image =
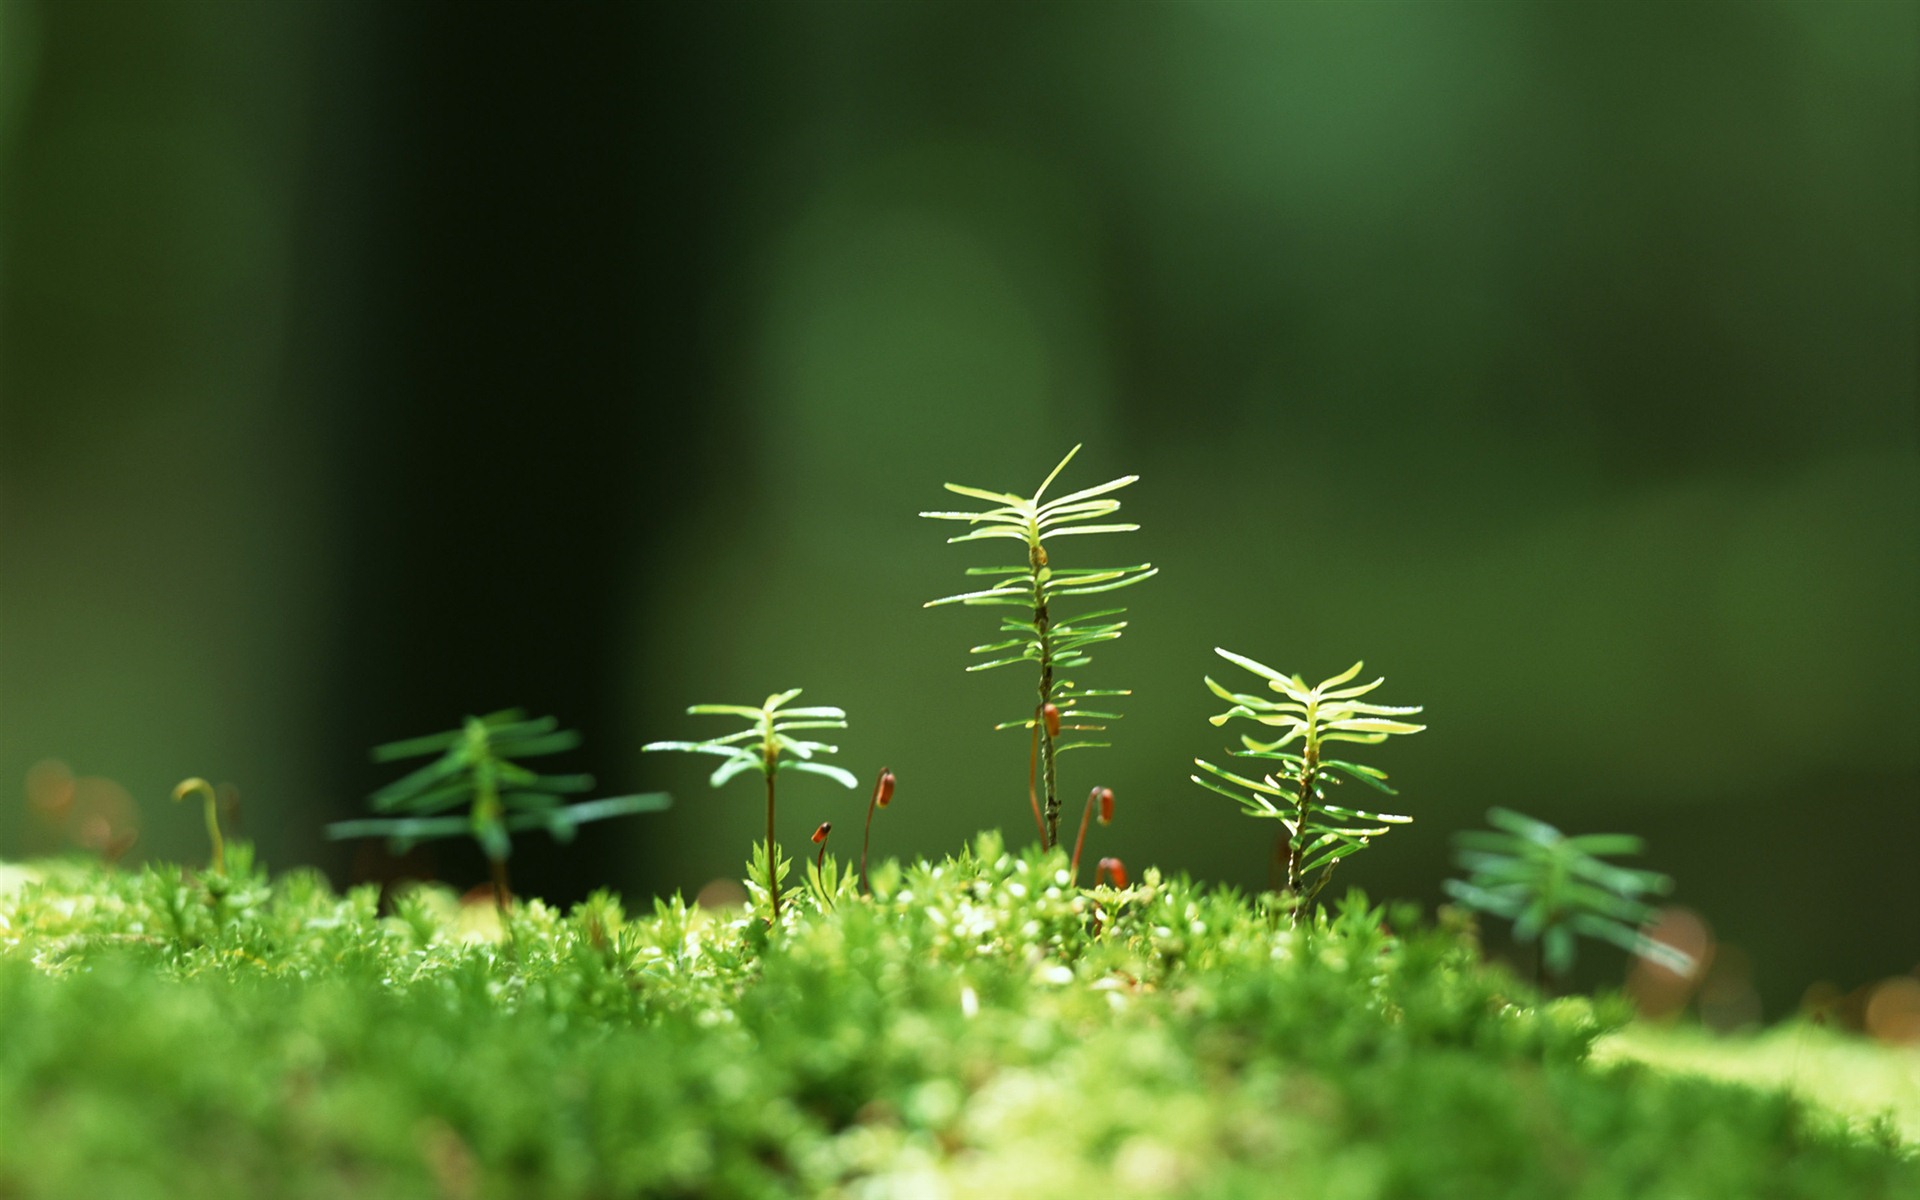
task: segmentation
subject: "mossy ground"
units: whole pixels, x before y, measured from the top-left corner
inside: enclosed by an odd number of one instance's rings
[[[371,888],[337,895],[314,873],[265,878],[240,855],[226,875],[45,864],[0,894],[0,1197],[111,1197],[1128,1196],[1705,1200],[1920,1196],[1920,1170],[1889,1127],[1876,1134],[1772,1092],[1617,1061],[1601,1066],[1588,1053],[1618,1014],[1576,998],[1539,1005],[1523,985],[1481,963],[1469,935],[1351,900],[1310,929],[1291,930],[1258,900],[1149,875],[1130,890],[1068,888],[1061,859],[1008,854],[989,835],[955,861],[879,870],[870,899],[845,880],[797,894],[777,932],[745,914],[711,914],[668,900],[632,916],[603,896],[564,916],[535,901],[519,908],[506,942],[443,891],[417,890],[381,917]]]
[[[1718,1036],[1694,1026],[1633,1025],[1610,1034],[1596,1043],[1592,1057],[1596,1063],[1637,1062],[1671,1073],[1684,1073],[1766,1089],[1787,1091],[1868,1131],[1886,1130],[1920,1152],[1920,1046],[1888,1046],[1854,1034],[1797,1020],[1760,1032]]]

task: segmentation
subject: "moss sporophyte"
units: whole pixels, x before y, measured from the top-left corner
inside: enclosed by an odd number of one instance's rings
[[[204,779],[197,776],[181,781],[173,790],[172,795],[174,802],[180,802],[189,795],[199,794],[203,801],[203,817],[211,848],[210,868],[215,872],[224,872],[226,868],[225,846],[218,820],[218,796],[212,785]]]
[[[873,816],[876,809],[887,808],[891,803],[896,785],[896,779],[890,768],[882,768],[872,792],[866,816],[860,865],[860,886],[863,893],[870,891],[868,876],[868,857]]]
[[[1090,819],[1097,810],[1101,826],[1110,825],[1113,819],[1115,802],[1113,790],[1107,787],[1095,787],[1090,793],[1079,825],[1070,862],[1070,877],[1077,886],[1079,875],[1079,866]]]

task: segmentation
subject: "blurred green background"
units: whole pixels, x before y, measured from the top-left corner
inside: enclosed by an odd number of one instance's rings
[[[486,4],[333,0],[0,0],[0,787],[0,855],[50,852],[68,841],[15,784],[46,759],[68,765],[82,801],[139,826],[132,857],[202,855],[198,816],[165,800],[188,773],[237,784],[243,825],[274,864],[320,863],[342,880],[379,868],[319,834],[383,779],[363,747],[511,703],[554,712],[590,736],[580,759],[611,790],[672,789],[673,812],[599,827],[567,854],[530,841],[515,856],[520,886],[565,901],[604,883],[645,894],[737,873],[761,815],[750,786],[710,794],[697,760],[638,755],[643,741],[715,732],[681,710],[795,686],[852,712],[842,762],[902,781],[875,839],[885,853],[941,854],[986,825],[1027,837],[1025,741],[989,726],[1022,713],[1029,681],[960,672],[988,614],[919,608],[993,555],[915,517],[949,480],[1026,491],[1076,441],[1070,486],[1137,471],[1125,508],[1142,533],[1065,544],[1090,563],[1154,560],[1162,577],[1129,594],[1134,624],[1083,681],[1136,689],[1114,749],[1063,759],[1063,794],[1113,785],[1121,814],[1089,851],[1251,887],[1264,882],[1269,833],[1186,781],[1189,759],[1223,748],[1201,680],[1218,644],[1317,678],[1365,657],[1389,702],[1425,703],[1431,731],[1378,751],[1417,820],[1342,871],[1372,892],[1437,900],[1451,833],[1503,803],[1574,828],[1641,831],[1689,904],[1743,953],[1771,1016],[1823,978],[1850,988],[1920,961],[1920,455],[1916,123],[1920,9],[1910,3]],[[830,817],[855,841],[864,797],[800,779],[782,806],[786,840]],[[433,866],[456,883],[484,878],[471,850],[444,847]]]

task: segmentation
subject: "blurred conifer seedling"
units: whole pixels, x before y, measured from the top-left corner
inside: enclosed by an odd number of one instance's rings
[[[1265,679],[1277,697],[1234,693],[1207,676],[1206,687],[1233,707],[1208,719],[1217,727],[1239,716],[1285,732],[1268,743],[1243,734],[1240,750],[1228,750],[1232,756],[1281,764],[1257,779],[1230,772],[1198,758],[1193,761],[1205,774],[1190,776],[1193,782],[1235,800],[1249,816],[1277,820],[1285,830],[1277,843],[1276,858],[1283,866],[1285,890],[1294,898],[1294,920],[1310,909],[1339,863],[1397,825],[1411,823],[1411,817],[1344,807],[1327,802],[1327,789],[1351,779],[1392,796],[1385,772],[1366,765],[1324,757],[1323,748],[1332,741],[1375,745],[1394,735],[1419,732],[1426,727],[1396,719],[1422,711],[1420,707],[1383,706],[1359,700],[1384,683],[1384,677],[1358,686],[1346,686],[1362,671],[1362,662],[1315,686],[1228,650],[1216,648],[1216,654]]]
[[[1653,920],[1657,911],[1643,899],[1670,891],[1674,881],[1662,873],[1607,864],[1602,858],[1642,853],[1645,843],[1637,836],[1622,834],[1565,835],[1554,826],[1497,806],[1486,815],[1494,829],[1462,831],[1455,835],[1456,863],[1469,872],[1468,880],[1446,880],[1442,886],[1450,897],[1475,910],[1513,922],[1513,937],[1522,944],[1540,943],[1539,964],[1557,987],[1577,962],[1577,935],[1604,940],[1684,975],[1694,968],[1692,956],[1643,934],[1641,927]]]
[[[1129,695],[1130,690],[1087,689],[1056,673],[1088,665],[1092,645],[1118,639],[1127,625],[1124,608],[1109,608],[1063,617],[1054,609],[1058,600],[1113,591],[1134,585],[1158,573],[1150,563],[1119,567],[1057,567],[1051,562],[1047,542],[1066,536],[1136,531],[1137,524],[1102,522],[1122,506],[1111,494],[1137,481],[1138,476],[1128,475],[1045,502],[1045,491],[1082,447],[1074,446],[1030,497],[947,483],[946,490],[992,505],[979,511],[929,511],[921,517],[968,522],[974,528],[948,539],[949,544],[999,538],[1020,542],[1025,551],[1024,564],[968,568],[966,574],[995,580],[988,588],[941,597],[924,605],[1000,606],[1021,611],[1002,619],[999,632],[1011,637],[972,647],[970,652],[984,657],[966,670],[981,671],[1028,662],[1037,670],[1037,690],[1031,715],[995,728],[1030,730],[1030,800],[1044,848],[1058,845],[1060,814],[1055,758],[1065,751],[1109,745],[1077,735],[1103,732],[1121,714],[1085,707],[1088,699]]]
[[[544,828],[560,842],[570,841],[580,825],[601,819],[667,808],[671,798],[664,793],[637,794],[569,804],[566,796],[591,790],[595,782],[589,774],[543,775],[512,761],[573,750],[582,740],[577,732],[560,729],[554,717],[528,719],[522,710],[512,709],[467,719],[460,729],[381,745],[371,752],[378,763],[437,754],[437,758],[372,794],[368,799],[375,812],[396,815],[339,822],[327,826],[330,838],[385,837],[396,853],[422,841],[462,835],[472,835],[489,861],[496,904],[504,918],[510,897],[506,867],[513,832]],[[447,812],[465,805],[465,816]]]

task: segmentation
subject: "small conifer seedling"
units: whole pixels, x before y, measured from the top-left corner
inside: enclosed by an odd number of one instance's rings
[[[554,717],[530,719],[519,709],[468,718],[458,730],[384,744],[372,750],[374,761],[383,763],[435,754],[437,758],[373,793],[368,800],[376,812],[393,815],[339,822],[327,826],[330,838],[385,837],[397,853],[420,841],[470,834],[477,841],[490,864],[495,902],[504,918],[510,897],[506,867],[513,832],[545,828],[557,841],[570,841],[581,824],[606,818],[667,808],[671,798],[663,793],[629,795],[569,804],[564,797],[590,790],[595,782],[589,774],[544,775],[512,760],[560,753],[579,745],[579,733],[560,729]],[[448,811],[465,805],[464,816]]]
[[[1577,958],[1576,935],[1604,940],[1684,975],[1694,968],[1692,957],[1641,932],[1657,913],[1644,898],[1669,892],[1674,881],[1662,873],[1607,864],[1601,858],[1642,853],[1643,839],[1628,834],[1565,835],[1554,826],[1497,806],[1486,815],[1494,829],[1465,831],[1455,834],[1456,862],[1470,873],[1467,880],[1446,880],[1443,886],[1449,896],[1472,909],[1513,922],[1513,937],[1522,944],[1539,943],[1538,965],[1557,988],[1564,980]]]
[[[1085,689],[1057,673],[1087,665],[1092,645],[1118,639],[1127,625],[1124,608],[1108,608],[1065,617],[1055,609],[1061,599],[1108,592],[1140,583],[1158,572],[1150,563],[1119,567],[1059,567],[1051,561],[1047,542],[1066,536],[1135,531],[1137,524],[1102,522],[1122,506],[1110,495],[1138,480],[1130,474],[1047,501],[1045,491],[1080,449],[1075,445],[1030,497],[947,483],[946,490],[992,505],[980,511],[928,511],[922,517],[966,522],[974,528],[948,539],[949,544],[999,538],[1018,541],[1026,553],[1024,564],[968,568],[967,575],[994,579],[990,587],[942,597],[924,605],[1001,606],[1021,611],[1002,620],[999,632],[1011,637],[973,647],[970,652],[984,657],[966,670],[981,671],[1021,663],[1033,664],[1038,686],[1030,716],[1000,724],[997,729],[1026,729],[1031,733],[1029,796],[1044,848],[1058,845],[1060,817],[1056,757],[1066,751],[1109,744],[1077,737],[1061,742],[1062,733],[1099,733],[1120,714],[1085,707],[1086,699],[1130,695],[1128,690]]]
[[[1234,693],[1208,677],[1206,687],[1233,707],[1208,719],[1216,726],[1241,717],[1285,732],[1269,743],[1243,734],[1242,749],[1228,751],[1234,757],[1275,762],[1280,766],[1256,779],[1232,773],[1203,760],[1193,760],[1205,774],[1190,776],[1193,782],[1237,801],[1248,815],[1278,821],[1284,829],[1275,856],[1284,866],[1284,888],[1295,899],[1294,920],[1310,908],[1340,862],[1395,825],[1410,823],[1410,817],[1329,804],[1326,791],[1345,780],[1356,780],[1391,796],[1383,770],[1323,756],[1324,746],[1335,741],[1375,745],[1393,735],[1414,733],[1426,728],[1396,718],[1420,712],[1420,707],[1390,707],[1360,701],[1385,680],[1346,687],[1360,673],[1363,663],[1313,686],[1244,656],[1216,647],[1216,654],[1265,679],[1275,697]]]
[[[785,707],[802,691],[798,688],[769,696],[761,706],[710,704],[692,706],[687,710],[690,715],[715,715],[745,718],[749,723],[745,730],[701,741],[661,741],[643,746],[643,751],[673,750],[716,755],[726,759],[710,776],[710,784],[717,788],[745,770],[756,770],[764,776],[766,796],[766,864],[772,923],[778,923],[780,904],[779,862],[775,822],[776,778],[781,772],[796,771],[828,777],[850,789],[857,788],[857,779],[843,768],[815,760],[817,755],[837,754],[839,747],[789,735],[798,731],[848,728],[845,711],[835,706]]]

